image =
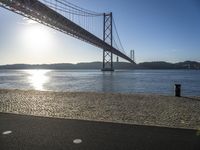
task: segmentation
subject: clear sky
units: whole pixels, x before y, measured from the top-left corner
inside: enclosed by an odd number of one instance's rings
[[[153,61],[162,61],[175,62],[189,60],[200,61],[200,0],[67,0],[70,2],[87,9],[99,12],[108,12],[112,11],[113,13],[118,30],[122,43],[128,55],[131,49],[134,49],[136,54],[136,62]],[[28,63],[32,64],[51,63],[71,63],[97,61],[102,61],[102,50],[64,34],[39,24],[33,23],[14,13],[0,7],[0,64]]]

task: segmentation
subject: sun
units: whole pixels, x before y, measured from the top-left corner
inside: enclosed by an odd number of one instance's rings
[[[24,29],[23,38],[23,42],[29,50],[30,50],[37,53],[39,52],[43,52],[47,50],[48,50],[49,47],[51,43],[51,35],[50,33],[45,26],[41,25],[37,23],[38,24],[29,25]]]

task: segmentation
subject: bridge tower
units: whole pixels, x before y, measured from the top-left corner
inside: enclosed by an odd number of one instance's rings
[[[130,50],[130,57],[135,63],[135,51],[134,50]]]
[[[105,13],[104,12],[103,23],[103,41],[107,43],[112,46],[113,42],[112,40],[113,36],[112,29],[113,31],[112,22],[112,12],[107,14]],[[103,66],[102,71],[114,71],[113,64],[113,53],[109,51],[106,49],[104,49],[103,52]]]

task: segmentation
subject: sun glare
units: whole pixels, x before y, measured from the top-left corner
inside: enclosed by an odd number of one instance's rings
[[[51,43],[50,39],[51,40],[50,36],[51,36],[47,29],[43,26],[39,24],[35,24],[31,25],[28,25],[30,26],[26,27],[23,38],[23,42],[29,50],[33,50],[31,51],[38,53],[38,52],[42,52],[46,50],[48,50],[49,46],[50,42]]]
[[[47,75],[46,74],[50,71],[48,70],[27,70],[25,71],[29,74],[28,79],[29,83],[32,85],[35,90],[45,90],[44,88],[44,84],[48,82],[49,79]]]

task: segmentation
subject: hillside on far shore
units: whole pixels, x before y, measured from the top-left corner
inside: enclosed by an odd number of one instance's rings
[[[117,69],[198,69],[199,71],[200,67],[200,62],[190,61],[181,62],[177,63],[172,63],[161,61],[157,61],[159,62],[142,62],[144,63],[133,64],[125,62],[114,62],[114,68]],[[0,67],[0,69],[101,69],[102,67],[102,62],[90,62],[86,63],[79,63],[75,64],[69,63],[48,64],[20,64],[2,65]]]

